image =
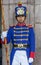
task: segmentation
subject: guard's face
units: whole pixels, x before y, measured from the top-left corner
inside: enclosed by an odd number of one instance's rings
[[[25,21],[25,16],[17,16],[17,21],[21,23]]]

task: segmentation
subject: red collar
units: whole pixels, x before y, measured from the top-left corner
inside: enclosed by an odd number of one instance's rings
[[[26,26],[26,24],[24,23],[17,23],[18,26]]]

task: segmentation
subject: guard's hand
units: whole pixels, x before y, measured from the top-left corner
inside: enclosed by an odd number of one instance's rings
[[[4,42],[4,38],[7,37],[7,31],[3,31],[1,35],[2,42],[3,40]]]
[[[31,63],[35,60],[34,59],[30,57],[29,59],[29,63]]]

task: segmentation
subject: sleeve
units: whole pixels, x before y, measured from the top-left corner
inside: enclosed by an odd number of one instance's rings
[[[30,30],[30,50],[31,48],[30,53],[30,57],[34,58],[35,56],[35,35],[33,27],[31,27]]]
[[[11,41],[12,33],[12,28],[9,28],[8,32],[7,33],[7,44]]]

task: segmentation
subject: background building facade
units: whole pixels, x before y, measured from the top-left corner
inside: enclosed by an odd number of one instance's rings
[[[35,36],[36,42],[35,40],[36,44],[36,54],[35,63],[34,61],[33,65],[37,65],[41,64],[41,60],[40,62],[41,58],[41,55],[40,57],[41,51],[41,0],[21,0],[23,4],[24,5],[27,7],[28,15],[27,16],[26,23],[29,24],[29,23],[33,25],[35,30]],[[17,4],[20,0],[2,0],[2,5],[4,9],[4,17],[5,21],[6,29],[8,29],[10,25],[16,24],[17,22],[15,18],[15,8],[17,5]],[[4,45],[2,45],[2,65],[6,65],[6,56],[5,49]],[[9,51],[9,56],[10,58],[10,53],[12,46],[11,44],[7,45],[9,46],[8,53]],[[36,63],[37,62],[39,63]]]

